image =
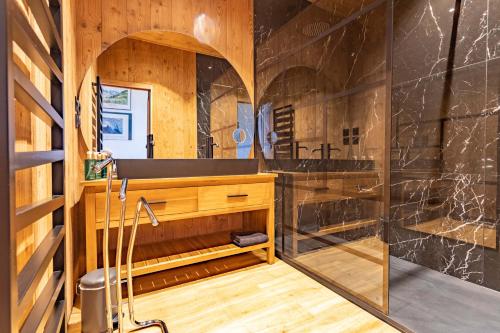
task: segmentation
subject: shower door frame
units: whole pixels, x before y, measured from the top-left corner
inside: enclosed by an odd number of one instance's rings
[[[345,24],[339,25],[338,29],[352,22],[355,18],[368,13],[382,6],[386,5],[386,43],[385,47],[386,51],[385,78],[381,84],[385,86],[384,151],[383,162],[384,160],[383,173],[383,206],[380,222],[382,227],[381,238],[383,242],[383,304],[382,311],[365,301],[357,297],[311,271],[306,267],[286,255],[285,252],[281,253],[277,253],[278,257],[293,267],[367,311],[378,318],[404,332],[409,332],[409,330],[389,317],[389,273],[390,269],[389,252],[389,234],[390,208],[390,168],[391,158],[392,92],[393,34],[393,24],[394,0],[382,0],[373,2],[369,5],[361,10],[344,19]],[[283,212],[280,223],[282,228],[282,246],[283,251],[285,247],[285,237],[284,233],[285,225],[285,212]],[[281,177],[282,180],[280,192],[284,193],[286,185],[286,177]],[[371,7],[367,12],[366,7]],[[284,207],[284,199],[281,206]],[[364,9],[364,13],[359,13]]]

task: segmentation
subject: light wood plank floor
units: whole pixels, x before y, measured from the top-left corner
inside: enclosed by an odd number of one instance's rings
[[[247,254],[164,272],[147,277],[137,278],[133,288],[145,292],[136,298],[136,319],[141,320],[157,318],[165,320],[171,333],[184,333],[227,332],[236,333],[257,332],[261,333],[282,332],[319,332],[323,333],[336,332],[396,332],[398,331],[290,266],[279,260],[273,265],[262,263],[265,253]],[[69,332],[80,332],[80,310],[75,307],[71,316]],[[141,332],[160,332],[155,327]],[[152,291],[153,287],[169,287],[165,289]],[[254,265],[247,267],[241,267],[242,263]],[[127,321],[127,327],[132,328]]]
[[[375,237],[370,237],[346,243],[341,246],[333,246],[303,254],[295,258],[296,261],[322,278],[360,298],[380,310],[384,309],[384,286],[383,243]]]

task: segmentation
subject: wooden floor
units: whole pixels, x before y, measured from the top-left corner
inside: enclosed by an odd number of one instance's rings
[[[326,248],[301,255],[294,259],[299,263],[322,278],[354,295],[382,311],[384,307],[384,260],[383,243],[375,237],[370,237],[352,242]]]
[[[261,333],[282,332],[316,332],[320,333],[337,332],[398,332],[395,329],[313,280],[279,260],[273,265],[264,264],[265,254],[263,251],[256,254],[245,254],[171,270],[134,279],[134,287],[140,295],[136,299],[136,316],[137,320],[154,319],[166,320],[170,333],[241,332],[257,332]],[[71,316],[69,332],[80,332],[80,311],[76,306]],[[160,332],[155,327],[141,332]],[[127,321],[128,329],[132,328]]]

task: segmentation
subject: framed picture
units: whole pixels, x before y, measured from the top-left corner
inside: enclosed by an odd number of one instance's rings
[[[131,90],[127,88],[122,87],[104,86],[103,84],[102,88],[103,108],[111,109],[130,110],[131,108]]]
[[[102,129],[103,139],[108,140],[132,140],[132,121],[131,114],[126,113],[108,112],[102,112]]]

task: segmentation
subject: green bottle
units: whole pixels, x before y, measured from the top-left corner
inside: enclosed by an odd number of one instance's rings
[[[88,151],[86,156],[85,163],[85,180],[95,180],[96,178],[96,174],[93,169],[96,163],[93,152],[92,151]]]
[[[102,154],[97,152],[94,152],[94,156],[95,164],[101,162],[102,158]],[[95,173],[95,179],[97,180],[102,178],[102,169],[101,172]]]

